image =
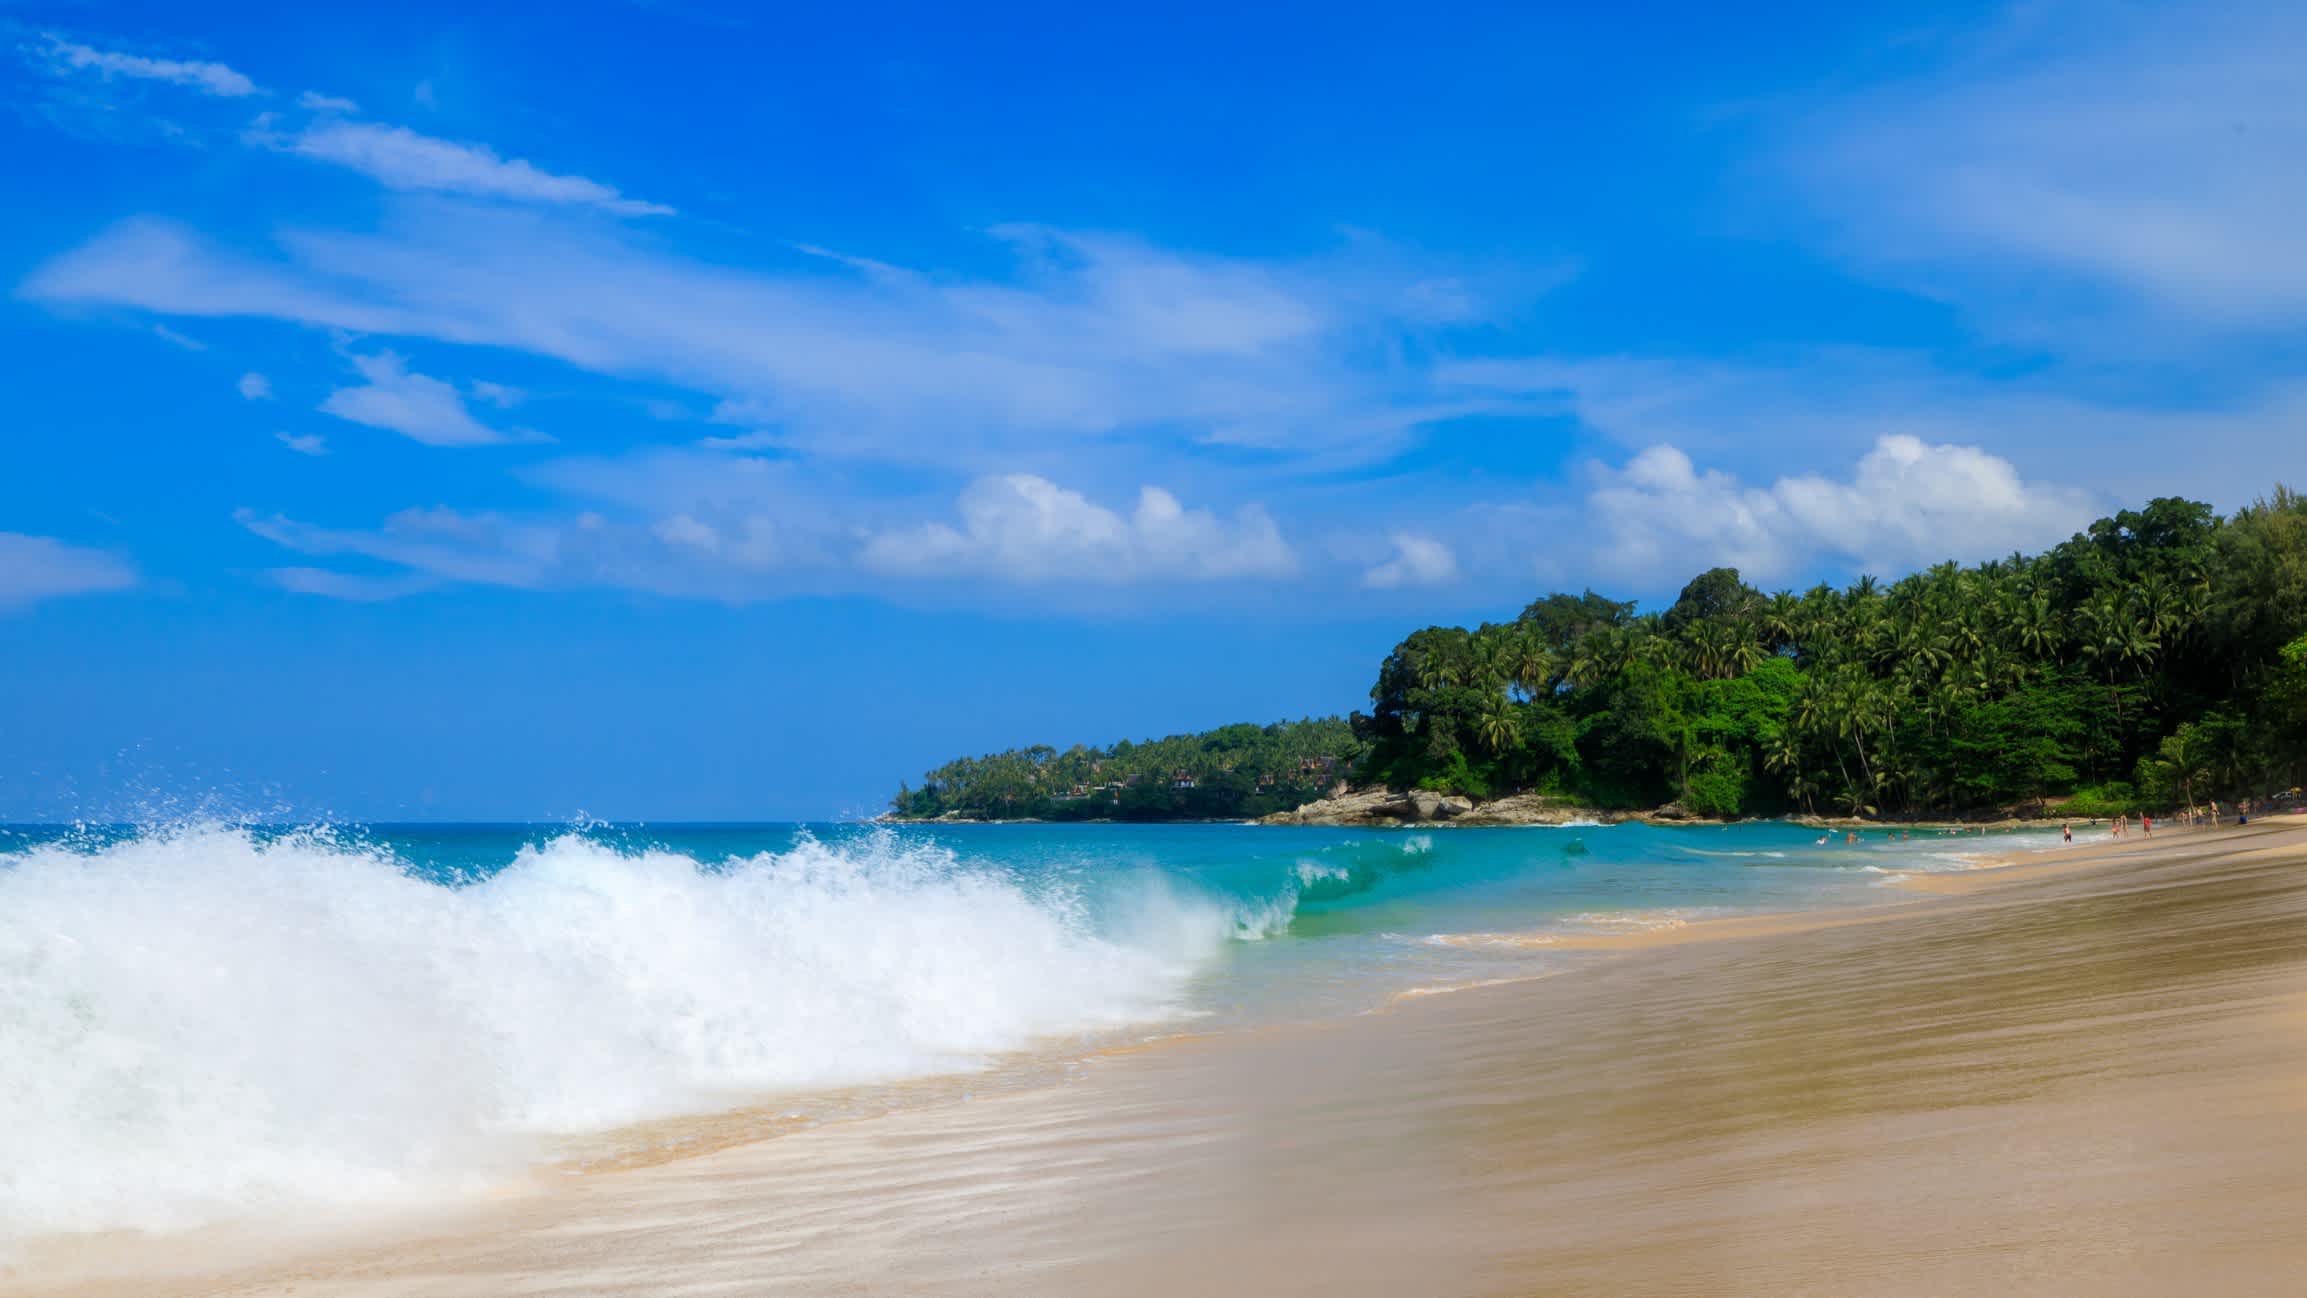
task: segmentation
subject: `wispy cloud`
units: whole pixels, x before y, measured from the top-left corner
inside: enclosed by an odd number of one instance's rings
[[[991,474],[1093,441],[1218,445],[1310,468],[1362,463],[1399,452],[1426,421],[1467,412],[1468,399],[1436,392],[1424,338],[1466,322],[1478,306],[1433,269],[1366,243],[1302,263],[1258,262],[1174,252],[1117,236],[1009,230],[1019,260],[1008,277],[853,271],[819,257],[785,270],[755,270],[675,258],[613,230],[470,206],[418,206],[385,234],[302,232],[285,237],[280,259],[235,257],[166,222],[129,222],[37,270],[23,290],[38,300],[134,306],[177,316],[263,316],[331,329],[515,348],[609,375],[664,380],[721,397],[721,418],[778,434],[789,452],[845,459],[925,462]]]
[[[319,405],[321,411],[349,421],[393,431],[428,445],[454,447],[495,444],[519,439],[480,422],[471,415],[456,387],[442,380],[410,371],[399,354],[387,351],[350,358],[365,382],[363,386],[335,390]]]
[[[345,556],[380,561],[434,579],[486,585],[529,587],[544,585],[559,559],[559,541],[553,529],[515,523],[491,513],[465,513],[444,507],[410,508],[387,517],[380,528],[372,531],[332,529],[245,509],[235,512],[235,520],[255,534],[298,553],[319,556]]]
[[[265,577],[282,590],[351,602],[370,603],[389,601],[437,588],[440,583],[423,575],[408,573],[384,576],[359,575],[319,568],[290,566],[266,570]]]
[[[0,531],[0,612],[23,607],[39,601],[60,596],[123,590],[138,584],[136,569],[125,560],[109,552],[69,544],[54,538]]]
[[[293,434],[284,431],[275,433],[275,439],[287,448],[299,454],[316,457],[325,455],[329,452],[325,438],[317,434]]]
[[[273,396],[269,380],[263,374],[251,371],[243,374],[236,383],[237,390],[243,398],[251,401],[268,400]]]
[[[312,91],[305,91],[299,96],[298,105],[311,112],[335,115],[350,115],[359,113],[359,104],[351,99],[327,95]]]
[[[1894,273],[1930,294],[1995,314],[1997,323],[2071,338],[2113,308],[2228,327],[2294,323],[2307,315],[2307,182],[2307,98],[2298,93],[2300,60],[2307,51],[2307,9],[2283,3],[2106,6],[2055,1],[2011,6],[1997,26],[1954,40],[1926,73],[1832,101],[1794,135],[1787,161],[1820,209],[1842,224],[1842,251],[1866,268]]]
[[[357,171],[391,189],[457,195],[534,204],[581,206],[629,216],[663,216],[675,213],[669,206],[628,198],[613,187],[584,177],[548,172],[525,160],[503,158],[486,144],[446,140],[421,134],[405,127],[326,119],[294,135],[256,134],[252,139],[283,151]]]
[[[219,62],[158,58],[99,49],[50,34],[40,48],[52,67],[60,72],[91,73],[107,79],[122,78],[170,83],[219,98],[244,98],[264,93],[249,77]]]

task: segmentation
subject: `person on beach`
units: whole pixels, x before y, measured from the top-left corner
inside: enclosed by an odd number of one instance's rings
[[[2152,833],[2152,817],[2142,812],[2141,821],[2142,834],[2146,837],[2151,837]]]
[[[2069,844],[2073,842],[2071,823],[2062,823],[2062,834],[2063,842]]]

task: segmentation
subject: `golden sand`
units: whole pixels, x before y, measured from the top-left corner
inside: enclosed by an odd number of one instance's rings
[[[2307,1289],[2307,827],[2257,824],[2096,846],[2059,859],[1967,873],[1909,902],[1862,911],[1709,923],[1594,940],[1625,952],[1564,975],[1401,1001],[1390,1012],[1100,1057],[1067,1085],[810,1130],[637,1170],[582,1177],[363,1243],[270,1244],[294,1262],[247,1265],[251,1241],[191,1240],[50,1260],[45,1292],[128,1294],[469,1295],[755,1294],[1096,1295],[2295,1295]],[[68,1263],[130,1274],[68,1281]]]

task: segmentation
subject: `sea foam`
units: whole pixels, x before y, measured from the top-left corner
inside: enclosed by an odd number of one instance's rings
[[[1162,1019],[1180,1011],[1185,981],[1227,941],[1271,931],[1287,914],[1243,913],[1154,879],[1107,885],[1092,907],[1077,888],[965,864],[940,847],[883,833],[830,844],[800,835],[788,851],[708,863],[668,851],[618,851],[574,834],[527,847],[501,872],[454,887],[416,876],[385,851],[318,832],[274,837],[226,827],[189,827],[97,845],[46,845],[0,859],[0,1237],[119,1228],[163,1229],[311,1204],[425,1198],[495,1183],[536,1156],[542,1134],[590,1130],[782,1090],[838,1086],[967,1069],[1045,1037]]]

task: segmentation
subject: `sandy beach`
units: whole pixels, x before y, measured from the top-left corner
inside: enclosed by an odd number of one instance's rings
[[[1418,998],[1344,1021],[1168,1042],[1096,1058],[1061,1086],[803,1131],[655,1166],[580,1177],[422,1220],[282,1238],[250,1230],[158,1240],[97,1240],[39,1254],[11,1283],[22,1293],[171,1295],[1049,1294],[1603,1295],[2296,1294],[2307,1252],[2307,825],[2292,819],[2078,848],[2038,863],[1942,877],[1904,903],[1596,940],[1623,953],[1559,976]]]

